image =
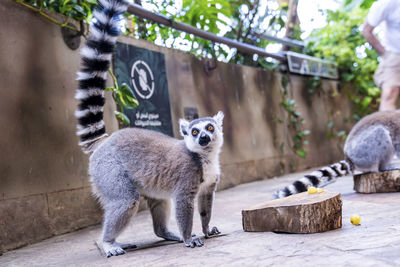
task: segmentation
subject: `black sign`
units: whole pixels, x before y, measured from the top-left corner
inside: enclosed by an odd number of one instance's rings
[[[127,109],[123,111],[131,121],[131,127],[140,127],[155,130],[171,136],[173,135],[171,120],[170,107],[165,61],[164,54],[118,42],[116,48],[116,53],[114,59],[114,72],[119,84],[126,83],[130,85],[134,94],[139,102],[139,106],[134,109]]]

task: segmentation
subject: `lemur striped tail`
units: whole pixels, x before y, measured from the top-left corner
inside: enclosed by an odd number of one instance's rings
[[[103,109],[105,101],[104,96],[104,91],[106,87],[107,72],[111,61],[112,55],[117,38],[120,33],[119,25],[120,15],[124,13],[128,7],[128,3],[123,0],[98,0],[98,4],[93,13],[95,20],[90,26],[89,31],[89,37],[87,38],[85,46],[81,50],[81,54],[82,58],[80,71],[77,73],[79,85],[75,96],[80,102],[74,116],[78,118],[77,134],[80,138],[80,145],[85,153],[91,152],[96,141],[107,136],[103,119]]]
[[[276,191],[274,195],[275,198],[281,198],[306,191],[310,186],[321,187],[333,182],[335,182],[337,177],[344,176],[353,172],[354,168],[353,164],[348,160],[343,160],[339,162],[322,168],[311,173],[296,181],[292,184],[288,186],[281,190]]]

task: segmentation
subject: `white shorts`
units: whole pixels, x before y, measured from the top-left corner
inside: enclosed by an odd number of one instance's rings
[[[391,52],[386,52],[384,56],[382,61],[380,62],[379,66],[374,75],[374,80],[377,86],[383,88],[400,87],[400,54],[395,53]]]

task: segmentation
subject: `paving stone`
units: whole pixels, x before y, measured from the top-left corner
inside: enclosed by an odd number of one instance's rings
[[[211,225],[219,227],[223,235],[205,240],[203,247],[191,249],[185,247],[180,243],[162,241],[153,234],[150,212],[146,211],[138,213],[120,237],[120,242],[133,242],[138,245],[138,249],[128,251],[125,255],[107,259],[102,256],[96,244],[101,233],[101,226],[96,226],[46,240],[40,243],[5,253],[0,259],[0,266],[72,266],[205,266],[300,266],[362,266],[400,266],[400,212],[398,208],[400,193],[362,195],[354,192],[352,177],[343,177],[326,188],[331,191],[341,192],[343,201],[343,227],[334,231],[312,234],[280,234],[269,232],[250,233],[242,231],[241,209],[272,199],[272,193],[305,173],[298,173],[261,181],[245,184],[217,193]],[[355,213],[360,214],[362,219],[360,227],[350,224],[350,216]],[[201,228],[199,215],[195,214],[193,233],[201,234]],[[171,230],[178,231],[173,216],[170,223]]]

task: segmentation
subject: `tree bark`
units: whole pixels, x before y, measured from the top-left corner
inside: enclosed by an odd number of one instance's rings
[[[354,175],[354,191],[361,193],[381,193],[396,192],[400,192],[400,170],[392,170],[388,171],[373,173],[366,173],[362,174]]]
[[[340,194],[327,191],[321,193],[309,194],[305,192],[280,199],[276,199],[250,208],[242,211],[242,221],[244,231],[256,232],[265,231],[296,233],[311,233],[322,232],[336,229],[342,227],[342,203]]]
[[[285,38],[292,39],[294,38],[293,33],[294,33],[294,29],[299,25],[299,19],[297,13],[298,0],[289,0],[288,3],[288,18],[285,27],[286,31],[285,36]],[[283,45],[281,50],[283,51],[287,51],[289,50],[289,46],[285,45]]]

